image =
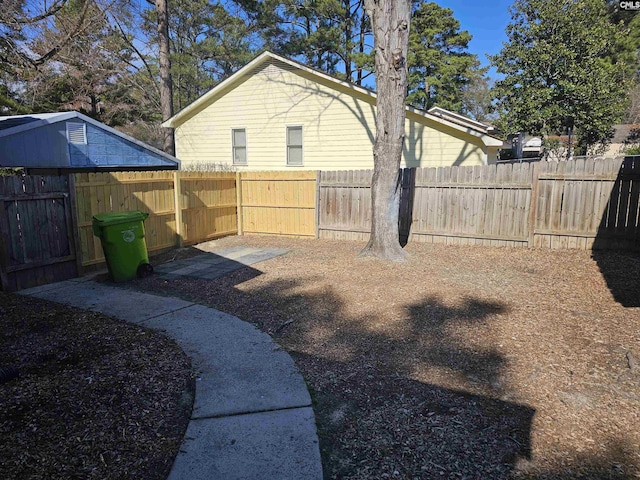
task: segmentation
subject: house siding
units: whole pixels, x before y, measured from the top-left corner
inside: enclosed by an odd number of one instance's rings
[[[325,83],[305,71],[271,60],[245,77],[231,88],[221,92],[209,104],[198,111],[176,128],[176,150],[184,168],[193,165],[232,164],[231,129],[246,128],[247,166],[235,166],[239,170],[276,170],[315,169],[332,170],[373,168],[372,146],[375,136],[375,109],[372,97],[334,84]],[[486,162],[486,153],[479,138],[442,125],[410,112],[407,114],[406,135],[402,165],[411,167],[424,166],[479,165]],[[303,125],[303,166],[287,166],[286,126]]]

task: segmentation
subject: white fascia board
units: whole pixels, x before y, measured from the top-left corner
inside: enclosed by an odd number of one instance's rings
[[[285,58],[267,51],[260,55],[209,91],[196,100],[177,114],[161,125],[166,128],[175,128],[181,125],[181,120],[192,112],[205,105],[221,91],[243,76],[249,71],[266,61],[268,59],[274,59],[290,66],[296,69],[304,71],[311,75],[331,83],[343,86],[357,92],[370,97],[375,101],[375,94],[369,90],[337,79],[331,76],[313,69],[294,61]]]
[[[458,131],[463,132],[478,138],[482,141],[485,146],[502,146],[503,142],[500,140],[474,128],[461,126],[460,124],[446,119],[432,113],[422,111],[411,107],[407,107],[407,110],[415,114],[452,128]]]
[[[375,106],[377,98],[375,93],[365,88],[343,81],[294,61],[285,58],[270,52],[266,51],[196,100],[180,112],[161,125],[166,128],[175,128],[182,124],[181,120],[200,107],[206,104],[222,90],[268,59],[275,59],[294,68],[305,72],[312,76],[323,80],[331,84],[339,85],[351,91],[356,92],[366,97]],[[497,146],[502,145],[502,141],[486,134],[486,126],[482,129],[477,129],[470,126],[466,128],[460,124],[431,113],[407,106],[406,110],[424,118],[429,119],[474,136],[480,138],[486,146]],[[471,122],[475,122],[470,119],[466,119]]]

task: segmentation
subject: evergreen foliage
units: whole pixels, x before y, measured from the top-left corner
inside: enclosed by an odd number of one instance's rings
[[[494,93],[500,117],[498,124],[504,133],[524,131],[537,135],[550,135],[564,133],[570,126],[574,127],[578,154],[583,154],[596,145],[604,146],[612,133],[612,126],[622,120],[627,103],[627,97],[633,66],[629,63],[634,56],[625,50],[623,38],[628,31],[623,24],[612,20],[607,4],[602,0],[516,0],[511,9],[512,19],[507,28],[508,42],[497,56],[492,57],[493,63],[504,78],[495,83]]]

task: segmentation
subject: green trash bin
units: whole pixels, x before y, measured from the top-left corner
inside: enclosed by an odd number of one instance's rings
[[[153,270],[149,262],[145,240],[144,221],[149,214],[138,211],[130,212],[116,212],[100,214],[93,216],[93,233],[101,239],[102,245],[111,279],[116,282],[120,282],[133,279],[137,276],[143,276],[150,274]]]

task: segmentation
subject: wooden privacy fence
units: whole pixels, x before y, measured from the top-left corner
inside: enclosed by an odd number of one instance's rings
[[[372,170],[331,172],[153,172],[95,173],[60,176],[0,177],[0,279],[3,289],[17,289],[75,276],[82,265],[86,267],[104,262],[100,240],[92,234],[92,217],[101,212],[140,210],[150,214],[145,223],[147,245],[150,252],[199,242],[235,233],[364,240],[369,236],[371,221],[370,187]],[[401,240],[442,243],[592,249],[640,249],[640,157],[623,159],[600,159],[429,169],[404,169],[401,174],[400,229]]]
[[[88,266],[105,262],[99,238],[95,237],[92,230],[92,217],[97,214],[118,211],[139,210],[150,214],[145,223],[146,244],[150,253],[180,245],[188,245],[226,235],[237,233],[235,173],[225,172],[162,172],[129,172],[76,174],[75,179],[78,232],[82,255],[82,266]]]
[[[416,169],[404,169],[401,174],[400,231],[401,239],[409,237],[413,241],[500,245],[513,245],[528,242],[528,231],[525,219],[531,200],[531,164],[517,164],[513,165]],[[343,172],[320,172],[319,238],[366,240],[370,234],[371,214],[371,202],[370,187],[372,170]]]
[[[145,225],[147,249],[152,252],[180,245],[189,245],[219,237],[238,233],[238,219],[241,223],[243,233],[306,236],[315,237],[316,172],[246,172],[242,173],[224,172],[163,172],[76,173],[75,182],[79,240],[83,267],[105,262],[99,239],[92,234],[92,219],[95,214],[117,211],[139,210],[150,213]]]
[[[178,223],[181,227],[177,233],[183,245],[190,245],[222,236],[236,234],[238,230],[237,215],[236,209],[237,205],[236,174],[227,172],[175,172],[175,184],[179,187],[176,204],[180,205]]]
[[[416,171],[412,216],[411,238],[416,241],[429,242],[442,242],[462,244],[497,245],[519,246],[529,244],[529,226],[527,218],[531,203],[532,175],[534,167],[530,164],[509,164],[472,167],[453,167],[445,169],[420,169]]]
[[[640,186],[640,158],[602,160],[590,159],[555,163],[547,162],[424,169],[407,169],[401,174],[402,189],[400,213],[400,234],[414,241],[442,243],[591,249],[640,248],[639,206]],[[340,172],[321,172],[319,177],[318,236],[324,238],[363,240],[368,238],[371,220],[370,185],[372,171],[344,171]]]
[[[73,206],[73,191],[69,176],[50,177],[46,176],[13,176],[0,178],[0,287],[7,292],[71,278],[78,276],[78,263]]]
[[[304,237],[316,237],[316,197],[317,171],[301,171],[299,172],[245,172],[238,174],[239,192],[238,204],[240,205],[239,213],[240,223],[239,231],[244,234],[285,235]]]
[[[151,252],[175,246],[177,242],[176,235],[176,224],[174,172],[132,172],[75,174],[76,206],[78,222],[78,235],[81,247],[82,266],[87,266],[105,262],[100,239],[93,234],[92,219],[95,214],[123,211],[139,210],[150,214],[145,223],[145,231],[147,248]]]
[[[626,159],[606,160],[579,160],[555,163],[540,163],[533,184],[536,200],[532,214],[534,229],[533,246],[553,248],[602,249],[638,249],[640,245],[639,199],[640,195],[640,157],[627,157]]]
[[[371,226],[372,210],[370,187],[372,178],[372,170],[357,170],[355,171],[338,171],[320,172],[318,187],[319,194],[318,203],[318,237],[343,240],[363,240],[368,238]]]

